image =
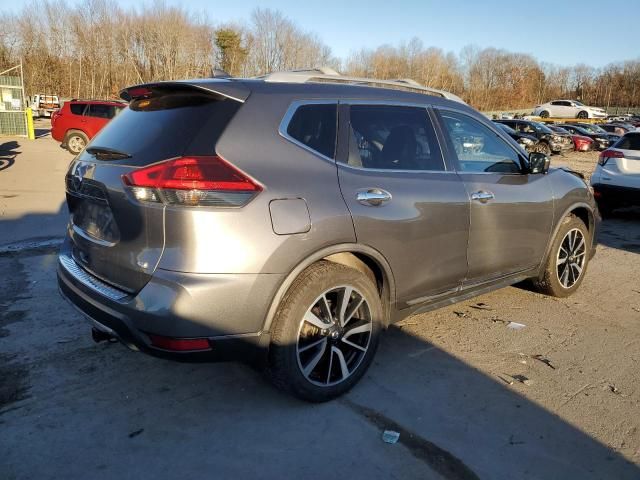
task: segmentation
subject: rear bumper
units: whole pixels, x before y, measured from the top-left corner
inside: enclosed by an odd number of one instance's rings
[[[99,284],[92,285],[59,260],[57,268],[58,284],[61,294],[75,307],[89,319],[93,327],[117,337],[130,348],[154,355],[176,359],[209,361],[224,360],[254,360],[266,351],[269,337],[261,331],[266,313],[281,279],[279,275],[199,275],[161,271],[157,271],[147,285],[135,295],[126,295],[118,298],[101,289]],[[209,340],[212,349],[203,351],[176,352],[160,349],[151,344],[149,334],[181,339],[204,338]],[[60,258],[66,255],[64,245]]]
[[[594,195],[599,203],[603,203],[619,205],[632,205],[636,206],[640,205],[640,188],[624,187],[606,184],[596,183],[592,185],[594,191]]]

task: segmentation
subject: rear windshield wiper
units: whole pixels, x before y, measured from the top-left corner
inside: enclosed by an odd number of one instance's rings
[[[125,159],[132,158],[130,154],[113,149],[105,147],[100,147],[94,146],[86,149],[86,152],[93,156],[99,160],[114,160]]]

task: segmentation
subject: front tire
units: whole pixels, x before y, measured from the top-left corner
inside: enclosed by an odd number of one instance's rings
[[[579,113],[578,111],[577,118],[580,119],[588,119],[589,117],[589,115],[587,111],[580,111]]]
[[[542,118],[549,118],[549,112],[545,110],[541,112],[539,116]]]
[[[554,239],[544,272],[542,277],[536,281],[535,285],[540,292],[555,297],[567,297],[572,294],[578,289],[584,278],[589,260],[591,237],[587,227],[579,218],[573,215],[568,215],[563,221]]]
[[[377,288],[368,276],[350,267],[326,261],[320,261],[307,268],[292,285],[280,305],[273,325],[269,355],[268,376],[276,386],[306,401],[321,402],[330,400],[346,392],[358,382],[371,364],[377,348],[383,317],[383,309]]]

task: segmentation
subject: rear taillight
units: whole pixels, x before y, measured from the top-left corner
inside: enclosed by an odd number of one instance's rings
[[[219,156],[193,156],[174,159],[155,164],[123,175],[123,181],[130,189],[137,201],[153,203],[163,203],[169,205],[223,207],[238,207],[247,204],[256,194],[262,190],[261,186]]]
[[[623,158],[623,153],[619,151],[615,150],[605,150],[599,155],[598,162],[599,164],[603,166],[607,163],[610,158]]]

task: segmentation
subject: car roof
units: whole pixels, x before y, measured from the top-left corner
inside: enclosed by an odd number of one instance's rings
[[[137,88],[196,88],[231,98],[240,101],[245,101],[252,94],[276,93],[298,99],[339,99],[382,101],[397,101],[420,104],[430,104],[436,106],[448,106],[477,113],[457,96],[436,90],[419,87],[404,81],[391,82],[371,80],[370,84],[351,82],[350,77],[336,77],[337,82],[329,81],[335,76],[327,76],[317,75],[322,81],[270,81],[264,78],[215,78],[156,82],[132,86],[125,89],[121,92],[121,97],[126,100],[130,99],[129,92]]]

